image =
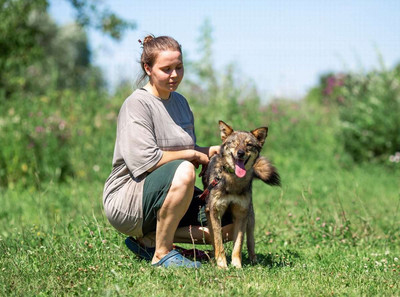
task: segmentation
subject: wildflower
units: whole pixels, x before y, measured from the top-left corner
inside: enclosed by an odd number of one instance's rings
[[[44,103],[48,103],[49,102],[49,98],[46,96],[42,96],[40,99],[40,101]]]
[[[279,112],[278,105],[276,104],[272,104],[271,107],[271,109],[274,114],[278,114]]]
[[[63,120],[61,120],[58,126],[59,130],[61,130],[61,131],[65,129],[66,125],[66,122]]]
[[[395,163],[399,163],[400,161],[400,152],[396,152],[395,154],[390,156],[389,159],[390,162]]]
[[[27,172],[28,170],[28,165],[25,163],[24,163],[21,165],[21,169],[23,172]]]
[[[45,132],[45,128],[41,126],[36,126],[35,129],[36,132],[40,134],[41,133]]]

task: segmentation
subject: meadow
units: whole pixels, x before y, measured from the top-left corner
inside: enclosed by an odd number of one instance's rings
[[[172,269],[157,269],[135,257],[124,245],[125,237],[110,226],[103,213],[101,200],[103,184],[110,170],[116,117],[119,105],[127,93],[126,89],[114,97],[103,99],[109,105],[96,113],[85,112],[85,107],[94,106],[90,94],[82,95],[82,105],[65,109],[57,103],[55,108],[61,109],[59,116],[74,124],[68,127],[70,133],[68,156],[75,173],[61,180],[57,169],[49,180],[32,182],[27,174],[21,182],[14,181],[6,188],[1,188],[0,233],[0,296],[171,296],[399,296],[400,265],[399,192],[400,174],[398,164],[354,163],[345,153],[339,136],[339,122],[335,107],[313,105],[303,101],[277,100],[267,105],[225,102],[218,103],[239,110],[239,114],[213,108],[216,103],[202,104],[191,102],[196,118],[199,145],[218,144],[218,128],[216,118],[220,115],[235,128],[251,129],[265,124],[269,126],[269,134],[263,154],[272,160],[282,176],[282,188],[272,188],[258,181],[254,182],[254,200],[256,216],[256,251],[259,261],[257,265],[250,265],[244,248],[244,269],[219,270],[211,261],[198,270]],[[97,117],[110,118],[96,125]],[[53,99],[49,97],[45,103],[49,110]],[[231,243],[226,243],[229,254],[232,247]],[[80,121],[72,122],[81,113]],[[196,248],[211,249],[197,244]],[[23,167],[22,172],[31,170]]]
[[[213,68],[212,49],[212,29],[206,21],[199,34],[200,56],[198,61],[185,60],[185,79],[178,89],[188,100],[195,116],[197,145],[206,146],[220,143],[218,120],[222,120],[237,129],[248,130],[267,125],[270,131],[262,154],[268,157],[279,170],[283,187],[270,187],[256,180],[253,185],[256,221],[255,234],[258,263],[251,266],[244,248],[244,269],[219,270],[213,262],[207,262],[198,270],[152,268],[149,263],[140,260],[124,246],[125,236],[115,231],[104,216],[102,202],[103,185],[111,170],[117,115],[122,102],[132,92],[132,82],[118,86],[114,93],[108,92],[100,69],[92,64],[86,29],[91,26],[118,40],[125,29],[135,27],[106,10],[98,10],[92,1],[69,1],[77,13],[76,24],[59,26],[48,16],[48,0],[6,0],[1,10],[0,63],[0,271],[0,296],[336,296],[400,296],[400,64],[390,70],[384,67],[365,73],[331,73],[321,77],[319,83],[301,100],[286,98],[261,98],[254,83],[244,78],[234,64],[228,65],[221,71]],[[232,243],[225,243],[229,255],[232,249]],[[210,250],[210,246],[196,245],[196,248]]]

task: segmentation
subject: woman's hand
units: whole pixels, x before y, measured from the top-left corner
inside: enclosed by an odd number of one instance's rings
[[[194,157],[190,160],[194,165],[197,169],[199,166],[200,165],[207,165],[209,161],[209,157],[204,153],[200,151],[195,150],[193,156]]]
[[[210,159],[213,155],[221,153],[220,152],[220,146],[211,146],[209,147],[196,147],[195,150],[197,151],[206,154]]]
[[[212,146],[208,147],[198,147],[197,146],[196,151],[204,154],[208,157],[208,161],[213,155],[221,153],[220,152],[220,146]],[[199,172],[199,177],[203,176],[207,170],[208,162],[206,163],[201,163],[202,165],[202,169],[200,173]],[[197,166],[196,168],[198,168]]]
[[[210,146],[209,149],[208,155],[210,159],[213,155],[221,153],[220,152],[220,146]]]

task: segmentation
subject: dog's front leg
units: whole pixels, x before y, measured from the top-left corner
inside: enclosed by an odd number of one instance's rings
[[[223,243],[221,223],[222,212],[213,205],[209,208],[208,219],[209,225],[209,229],[214,249],[215,257],[218,268],[227,268],[227,263],[226,256]]]
[[[253,204],[251,201],[248,214],[247,228],[246,231],[247,244],[247,247],[249,258],[252,264],[255,264],[257,261],[255,251],[255,240],[254,236],[255,220],[255,216],[254,211]]]
[[[244,234],[246,230],[248,209],[243,207],[239,205],[232,205],[232,212],[234,219],[234,232],[233,236],[234,245],[232,255],[232,265],[238,268],[242,268],[242,264],[241,262],[242,256],[242,252],[241,254],[243,244]]]

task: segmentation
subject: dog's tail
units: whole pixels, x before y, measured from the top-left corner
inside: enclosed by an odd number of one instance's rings
[[[281,186],[281,183],[280,176],[276,168],[272,165],[270,161],[264,157],[262,157],[262,156],[258,158],[253,166],[254,171],[254,175],[255,177],[260,179],[266,183],[272,186]]]

